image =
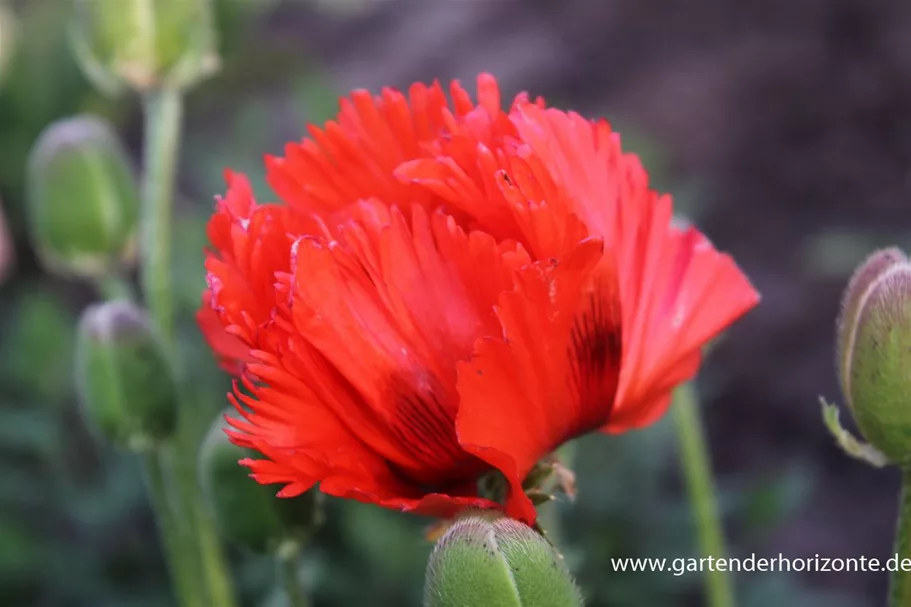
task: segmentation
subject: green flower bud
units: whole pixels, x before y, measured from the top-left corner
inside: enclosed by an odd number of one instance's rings
[[[170,365],[145,313],[130,302],[121,300],[91,306],[84,312],[79,325],[76,350],[76,377],[77,391],[84,416],[103,436],[119,446],[138,451],[150,449],[173,435],[177,422],[177,390]]]
[[[895,247],[877,251],[867,257],[855,271],[847,286],[843,295],[840,313],[837,324],[837,363],[842,390],[849,404],[851,400],[850,371],[852,344],[855,334],[860,306],[871,285],[885,272],[895,265],[908,260],[901,250]]]
[[[237,416],[235,410],[228,410],[214,420],[200,451],[200,476],[203,489],[222,535],[242,548],[259,553],[280,553],[296,550],[315,530],[322,521],[321,494],[317,491],[309,491],[295,498],[279,498],[275,487],[260,484],[249,478],[249,471],[238,463],[242,459],[253,457],[253,453],[230,442],[224,430],[228,427],[223,415]]]
[[[427,568],[424,601],[425,607],[465,607],[469,606],[502,607],[577,607],[583,604],[581,595],[566,568],[562,558],[545,538],[529,527],[515,520],[503,517],[493,518],[488,515],[473,515],[456,521],[437,544],[432,554]]]
[[[911,462],[911,374],[907,373],[911,365],[911,263],[898,249],[887,249],[873,254],[858,270],[846,289],[838,330],[839,373],[844,394],[862,434],[871,445],[891,461],[901,464]]]
[[[123,146],[111,127],[100,118],[84,115],[60,120],[49,125],[40,135],[31,152],[27,177],[29,227],[36,250],[48,269],[62,274],[90,278],[101,277],[134,260],[139,203],[138,192],[134,172]]]
[[[216,71],[219,65],[211,4],[211,0],[76,0],[76,17],[71,37],[76,57],[87,76],[100,90],[113,94],[121,92],[125,85],[141,92],[161,87],[185,89]]]

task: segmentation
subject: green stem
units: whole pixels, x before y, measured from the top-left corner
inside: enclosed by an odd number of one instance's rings
[[[217,605],[221,607],[237,607],[238,604],[233,583],[226,560],[221,540],[213,524],[213,519],[206,506],[197,481],[194,464],[193,471],[189,476],[193,481],[194,493],[193,497],[194,519],[197,540],[202,557],[203,571],[213,605]]]
[[[167,485],[159,454],[154,452],[144,455],[144,461],[148,492],[154,510],[159,532],[167,557],[172,581],[181,607],[206,607],[206,602],[198,591],[198,581],[194,577],[187,561],[191,555],[182,550],[180,531],[180,521],[176,518],[173,507],[168,498]]]
[[[894,551],[898,555],[899,565],[906,559],[911,557],[911,469],[904,469],[902,476],[902,487]],[[900,566],[891,574],[889,607],[911,607],[911,572],[905,572]]]
[[[179,147],[182,112],[182,97],[179,91],[163,89],[147,93],[143,99],[145,123],[145,148],[144,153],[145,175],[142,192],[141,240],[142,284],[146,304],[163,338],[173,347],[175,339],[174,312],[171,269],[171,233],[173,210],[173,196]]]
[[[143,204],[141,222],[141,281],[147,307],[170,353],[175,373],[181,369],[176,333],[172,269],[172,233],[175,180],[180,141],[183,99],[180,91],[164,88],[146,93],[143,98],[145,125],[145,173],[142,192]],[[181,388],[179,429],[170,458],[182,517],[182,549],[190,554],[194,572],[198,572],[197,586],[212,606],[235,607],[237,603],[222,546],[206,508],[197,477],[196,463],[197,437],[193,432],[192,410],[185,378],[178,377]]]
[[[691,384],[685,384],[676,390],[673,404],[683,469],[694,514],[700,551],[703,557],[725,558],[726,552],[722,525],[716,505],[714,485],[708,452],[700,417],[695,389]],[[705,593],[710,607],[732,607],[736,604],[730,574],[716,569],[705,571]]]
[[[108,301],[117,300],[136,300],[132,287],[124,277],[118,273],[113,274],[104,276],[99,278],[96,282],[96,288],[103,299]]]
[[[287,597],[289,607],[309,607],[310,603],[300,583],[298,575],[301,547],[299,542],[295,540],[286,540],[278,549],[276,556],[279,568],[279,576]]]

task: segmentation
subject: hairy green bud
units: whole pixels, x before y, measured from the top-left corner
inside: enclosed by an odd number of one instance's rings
[[[133,168],[119,139],[110,125],[100,118],[84,115],[59,120],[45,128],[31,151],[27,176],[29,229],[36,251],[49,270],[62,274],[87,278],[99,278],[132,261],[135,256],[135,241],[139,211],[139,196]]]
[[[859,268],[846,289],[838,325],[838,352],[839,374],[843,392],[861,432],[871,446],[883,454],[891,461],[901,464],[911,463],[911,375],[908,371],[911,367],[911,264],[899,249],[888,249],[872,254]]]
[[[424,607],[462,607],[480,605],[487,607],[578,607],[583,604],[582,598],[561,557],[547,539],[523,523],[504,517],[479,514],[457,520],[438,542],[430,558],[426,574]]]
[[[113,301],[87,307],[79,324],[76,354],[76,376],[77,392],[84,415],[100,434],[119,446],[137,451],[147,451],[173,435],[177,422],[177,390],[171,369],[162,346],[144,312],[128,301]]]
[[[850,377],[851,358],[861,304],[873,283],[885,272],[895,265],[907,261],[904,253],[897,248],[892,247],[874,252],[865,259],[855,271],[844,292],[841,305],[841,309],[837,324],[837,363],[842,390],[849,403],[851,398]]]

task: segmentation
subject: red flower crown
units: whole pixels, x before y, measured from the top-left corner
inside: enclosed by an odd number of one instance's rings
[[[294,496],[318,484],[325,493],[428,515],[449,517],[465,507],[502,508],[511,516],[533,525],[537,512],[522,484],[535,465],[565,441],[592,431],[619,432],[652,424],[667,410],[672,389],[696,374],[704,345],[757,303],[759,296],[729,256],[717,252],[700,232],[673,225],[671,199],[654,192],[637,157],[621,151],[619,137],[604,120],[593,122],[519,95],[506,113],[494,77],[479,76],[477,105],[456,81],[450,86],[451,104],[439,84],[412,86],[407,96],[387,88],[378,98],[360,90],[343,99],[337,120],[309,129],[310,138],[287,145],[284,158],[267,158],[268,181],[284,204],[257,204],[245,177],[227,173],[228,188],[209,223],[208,284],[199,321],[213,348],[239,376],[232,400],[244,419],[232,421],[231,440],[265,456],[244,461],[258,482],[285,484],[279,495]],[[481,479],[500,478],[501,492],[485,490]]]

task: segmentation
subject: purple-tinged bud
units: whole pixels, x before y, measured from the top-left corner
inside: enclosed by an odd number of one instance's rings
[[[106,438],[116,445],[136,451],[148,451],[173,435],[177,422],[177,391],[170,366],[161,344],[144,312],[128,301],[113,301],[88,307],[79,324],[76,355],[76,376],[77,392],[82,410],[88,421]]]
[[[837,364],[843,393],[850,404],[850,358],[851,344],[854,338],[861,302],[875,280],[883,273],[896,264],[907,261],[906,257],[902,251],[895,247],[879,250],[867,257],[854,272],[843,294],[840,313],[837,324]]]
[[[911,375],[908,371],[911,367],[911,263],[899,249],[887,249],[871,255],[854,275],[846,290],[838,326],[838,364],[842,389],[859,428],[870,445],[895,463],[904,464],[911,461]]]

